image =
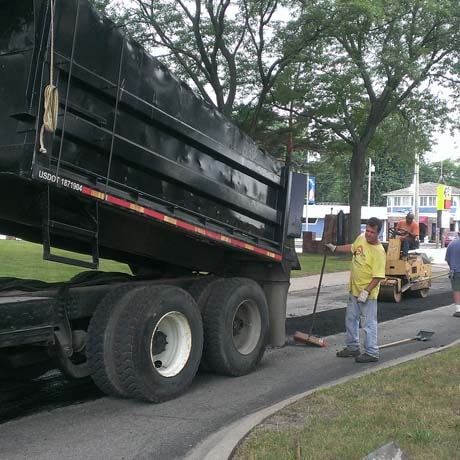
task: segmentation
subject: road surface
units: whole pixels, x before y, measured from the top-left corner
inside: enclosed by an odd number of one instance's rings
[[[8,406],[10,411],[0,428],[0,460],[126,459],[154,459],[169,460],[186,458],[192,449],[216,431],[248,415],[293,396],[341,378],[351,376],[374,364],[357,364],[352,360],[335,358],[335,352],[343,346],[344,332],[336,331],[327,336],[328,345],[325,349],[296,344],[268,351],[258,369],[250,375],[237,378],[231,378],[202,373],[198,375],[189,391],[175,400],[156,405],[127,400],[104,397],[89,383],[83,385],[67,384],[55,376],[48,382],[37,383],[11,404],[1,403],[0,415]],[[380,311],[394,318],[379,324],[380,343],[411,337],[421,329],[435,331],[431,342],[416,342],[386,349],[381,354],[379,365],[388,363],[397,358],[431,347],[439,348],[458,339],[460,320],[451,318],[454,308],[450,306],[442,307],[451,303],[451,296],[447,278],[435,280],[432,291],[427,299],[411,299],[399,304],[381,304]],[[346,286],[325,289],[318,307],[321,312],[316,332],[320,335],[343,324],[344,304],[346,297]],[[290,315],[294,309],[314,301],[316,288],[291,294],[289,299]],[[288,333],[308,325],[309,317],[288,317]],[[47,404],[34,406],[34,395],[47,392],[51,394]],[[20,402],[29,399],[29,409],[21,410]],[[65,393],[64,402],[58,400]]]

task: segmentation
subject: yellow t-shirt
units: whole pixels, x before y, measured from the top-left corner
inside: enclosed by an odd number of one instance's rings
[[[368,243],[363,233],[362,234],[353,242],[351,250],[353,254],[351,266],[350,283],[350,291],[354,296],[358,296],[361,291],[367,287],[373,277],[385,278],[385,273],[386,253],[381,243],[373,245]],[[369,293],[369,299],[377,299],[379,291],[380,284]]]

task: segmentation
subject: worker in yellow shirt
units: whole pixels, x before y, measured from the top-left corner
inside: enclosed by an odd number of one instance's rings
[[[330,243],[325,246],[332,251],[349,252],[353,253],[351,268],[349,288],[349,300],[346,313],[346,327],[347,335],[345,348],[336,353],[338,357],[355,357],[355,361],[359,363],[377,362],[379,358],[379,351],[377,343],[377,299],[381,282],[385,277],[385,271],[386,253],[378,238],[383,223],[378,219],[373,217],[367,221],[365,233],[358,236],[356,240],[351,244],[336,246]],[[360,317],[363,317],[362,325],[365,335],[363,346],[365,352],[360,351],[359,331]]]

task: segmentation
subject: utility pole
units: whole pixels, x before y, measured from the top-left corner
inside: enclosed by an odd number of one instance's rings
[[[305,214],[306,224],[305,228],[307,232],[308,230],[308,225],[309,227],[308,220],[308,209],[309,205],[310,189],[310,176],[309,171],[310,153],[311,152],[307,151],[307,157],[306,161],[307,171],[307,187],[306,206],[306,210]]]
[[[442,247],[442,211],[443,207],[441,207],[437,206],[437,214],[436,235],[436,248],[438,248],[440,244]],[[445,184],[445,182],[443,174],[443,160],[441,160],[441,164],[440,175],[438,181],[438,187],[439,189],[439,184]],[[438,201],[438,196],[437,199]]]
[[[372,163],[371,157],[370,159],[369,157],[368,168],[368,197],[367,206],[370,207],[371,189],[371,181],[372,173],[375,172],[375,167]]]
[[[414,219],[418,224],[419,218],[419,154],[417,153],[415,157],[414,176],[414,198],[413,196],[414,204]]]
[[[309,172],[307,172],[307,188],[306,205],[306,209],[305,216],[306,222],[306,226],[305,228],[307,232],[308,230],[308,214],[309,198],[310,180],[309,176]],[[307,158],[307,166],[308,164],[308,156]]]

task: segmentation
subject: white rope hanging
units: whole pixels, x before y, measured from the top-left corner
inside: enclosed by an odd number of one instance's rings
[[[53,84],[54,76],[54,14],[55,0],[50,0],[51,15],[50,22],[50,83],[45,87],[44,94],[44,108],[43,123],[40,132],[40,147],[39,151],[42,153],[47,153],[47,150],[44,145],[44,131],[54,133],[56,129],[58,116],[59,105],[58,88]]]

